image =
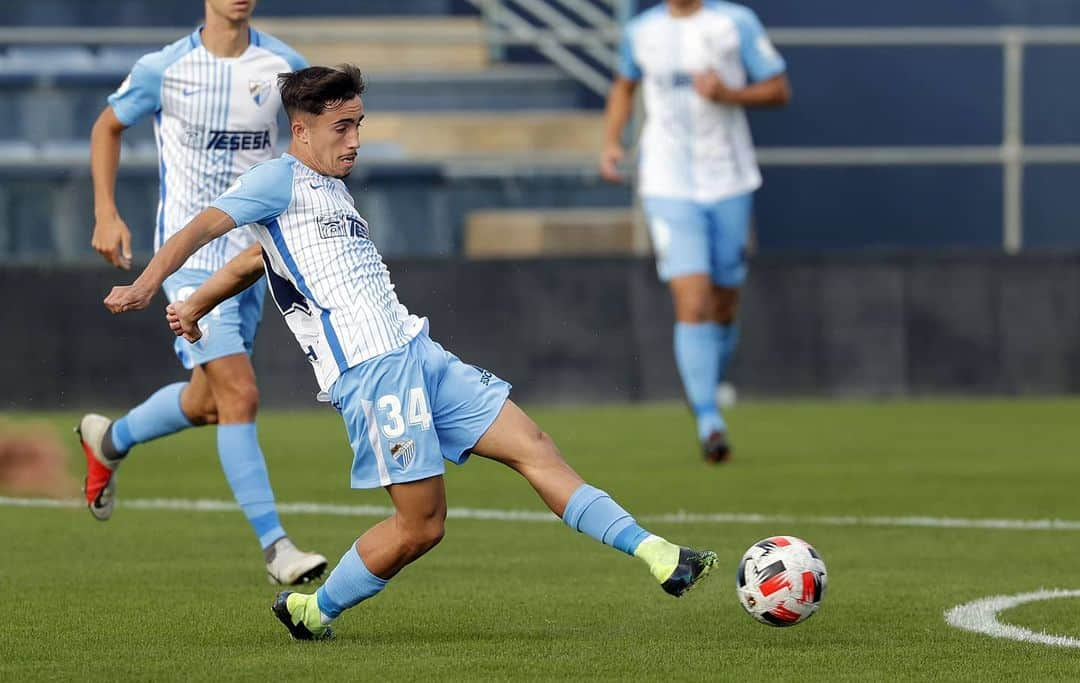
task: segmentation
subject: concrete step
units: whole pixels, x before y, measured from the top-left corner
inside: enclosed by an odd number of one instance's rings
[[[571,156],[577,158],[598,158],[602,145],[603,118],[599,113],[567,111],[551,111],[512,113],[484,112],[436,114],[421,114],[373,111],[361,130],[361,141],[383,150],[390,150],[403,157],[418,159],[433,159],[481,157],[495,155],[535,155],[545,157]]]
[[[366,105],[373,113],[391,111],[409,112],[426,111],[496,111],[581,109],[594,103],[585,89],[559,69],[548,66],[497,66],[481,71],[435,72],[375,72],[368,79],[368,88],[364,98]]]
[[[514,258],[627,255],[642,252],[632,210],[621,208],[586,208],[582,209],[546,209],[480,210],[469,212],[465,220],[464,252],[468,258]]]
[[[480,19],[468,17],[423,18],[405,17],[361,18],[349,17],[304,17],[283,19],[263,18],[252,21],[257,28],[268,32],[288,43],[314,65],[334,65],[347,62],[355,64],[366,73],[416,71],[465,71],[486,69],[490,64],[489,51],[484,39],[483,25]]]

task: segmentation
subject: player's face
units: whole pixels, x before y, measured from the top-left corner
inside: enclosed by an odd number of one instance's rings
[[[314,169],[325,175],[340,178],[348,176],[354,168],[359,144],[359,126],[364,117],[363,105],[360,96],[351,99],[326,108],[320,115],[306,117],[307,141],[311,160],[316,165]]]
[[[248,20],[251,16],[254,10],[256,4],[256,0],[206,0],[206,8],[207,14],[212,13],[225,19],[230,22],[239,22]]]

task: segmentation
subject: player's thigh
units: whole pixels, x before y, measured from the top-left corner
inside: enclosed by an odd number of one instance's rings
[[[708,218],[700,206],[691,200],[656,197],[644,197],[643,202],[657,264],[658,275],[662,281],[668,282],[674,278],[694,274],[708,274],[710,270]]]
[[[250,343],[246,343],[243,334],[243,317],[240,298],[236,296],[223,301],[198,322],[203,337],[197,342],[191,343],[179,337],[174,341],[174,348],[179,359],[186,368],[191,369],[222,357],[237,354],[247,354],[250,350]],[[163,287],[170,302],[184,301],[210,277],[211,273],[203,270],[181,269],[166,279]]]
[[[542,431],[538,424],[511,400],[507,399],[495,420],[477,442],[473,448],[473,452],[480,456],[494,460],[518,469],[522,465],[539,457],[559,455],[553,442]]]
[[[714,283],[720,287],[733,288],[740,287],[746,279],[748,265],[747,252],[753,203],[753,193],[748,193],[702,206],[708,218],[710,241],[710,271]]]
[[[423,362],[423,350],[415,339],[409,344],[350,368],[340,376],[331,388],[331,401],[342,415],[354,455],[351,472],[352,488],[373,488],[414,481],[444,474],[445,469],[439,439],[435,428]]]
[[[500,415],[508,401],[511,385],[489,371],[466,363],[425,335],[421,335],[420,342],[425,351],[425,360],[432,404],[431,409],[443,457],[456,464],[464,464],[478,442]]]
[[[443,476],[434,476],[419,480],[389,485],[387,489],[400,522],[409,527],[423,527],[433,522],[441,522],[445,520],[447,506],[444,480]]]

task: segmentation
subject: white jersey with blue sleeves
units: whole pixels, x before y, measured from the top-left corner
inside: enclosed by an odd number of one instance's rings
[[[253,164],[271,159],[278,131],[278,116],[281,106],[276,75],[308,66],[301,56],[277,39],[251,28],[249,46],[238,58],[219,58],[203,47],[199,30],[174,43],[139,59],[124,82],[108,101],[120,122],[128,126],[153,113],[159,162],[160,194],[154,237],[155,251]],[[184,267],[214,271],[255,241],[250,231],[245,229],[228,234],[201,248],[186,263]]]
[[[229,190],[210,205],[227,213],[239,225],[250,224],[263,249],[271,294],[315,371],[320,388],[326,393],[341,373],[362,362],[407,344],[423,329],[424,320],[410,314],[398,300],[387,269],[369,236],[367,223],[355,209],[353,198],[342,180],[320,175],[287,153],[280,158],[257,165],[241,176]]]
[[[646,117],[640,145],[640,192],[646,196],[676,198],[707,202],[721,200],[758,189],[761,182],[748,123],[742,107],[715,103],[698,95],[692,85],[693,74],[713,69],[728,87],[738,88],[782,74],[786,68],[784,60],[774,48],[753,11],[735,3],[707,0],[700,10],[687,17],[672,17],[665,3],[641,13],[627,24],[621,50],[619,72],[622,77],[642,82]]]

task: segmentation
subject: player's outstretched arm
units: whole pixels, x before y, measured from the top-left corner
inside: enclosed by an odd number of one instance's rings
[[[209,207],[198,214],[181,230],[168,239],[156,253],[142,273],[131,285],[114,287],[104,301],[105,306],[114,314],[132,310],[145,309],[166,278],[180,268],[190,255],[207,243],[235,228],[236,224],[229,215],[217,208]]]
[[[194,343],[202,337],[198,322],[223,301],[241,292],[259,280],[264,272],[261,245],[255,244],[228,262],[224,267],[217,271],[184,301],[170,304],[166,307],[166,318],[174,334]]]
[[[90,143],[90,162],[93,184],[95,221],[91,246],[112,265],[126,270],[131,268],[131,232],[120,216],[115,201],[115,189],[120,155],[122,134],[126,127],[117,117],[110,105],[104,109],[92,128]]]

